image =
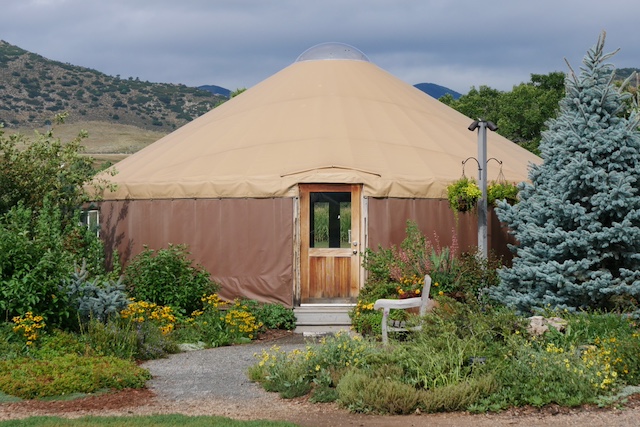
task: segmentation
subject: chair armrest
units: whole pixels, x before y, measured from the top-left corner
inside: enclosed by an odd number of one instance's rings
[[[422,297],[414,297],[416,298],[396,299],[379,299],[375,301],[374,305],[374,309],[377,310],[386,308],[391,309],[404,309],[418,307],[422,305]]]

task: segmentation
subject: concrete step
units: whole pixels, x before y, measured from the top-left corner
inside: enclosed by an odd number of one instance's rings
[[[298,325],[294,331],[294,333],[298,334],[302,334],[303,337],[319,337],[327,335],[334,334],[338,332],[342,332],[346,333],[353,334],[353,332],[350,328],[350,326],[342,325],[338,326],[334,325]]]
[[[293,308],[297,319],[297,324],[296,333],[305,333],[309,335],[318,334],[334,333],[341,330],[349,331],[351,323],[348,313],[352,307],[349,305],[336,306],[332,305],[311,305]]]
[[[298,325],[350,325],[351,323],[348,313],[352,307],[348,306],[303,306],[294,308],[294,313],[296,316]]]

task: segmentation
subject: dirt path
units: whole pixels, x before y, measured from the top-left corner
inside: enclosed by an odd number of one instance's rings
[[[160,399],[149,390],[128,390],[119,393],[76,400],[68,402],[42,402],[34,401],[6,404],[0,404],[0,420],[24,418],[37,415],[52,415],[73,418],[90,415],[109,416],[122,416],[179,413],[190,415],[215,415],[246,420],[262,419],[275,420],[287,420],[306,427],[333,426],[340,427],[355,426],[386,427],[431,426],[441,427],[448,426],[491,427],[514,426],[583,426],[596,427],[603,426],[634,427],[640,424],[640,402],[633,403],[630,408],[621,410],[613,409],[583,408],[579,409],[547,408],[543,410],[529,409],[514,410],[499,414],[477,415],[462,413],[424,414],[405,416],[387,416],[352,414],[332,404],[312,404],[302,399],[290,400],[281,400],[274,394],[247,402],[225,399],[189,400],[171,401]]]

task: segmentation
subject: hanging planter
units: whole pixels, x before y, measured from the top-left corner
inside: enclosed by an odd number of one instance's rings
[[[490,205],[495,207],[497,205],[497,201],[504,200],[511,205],[514,205],[518,200],[518,195],[519,189],[515,184],[504,181],[500,181],[496,182],[492,182],[487,188],[487,203]]]
[[[447,188],[448,198],[450,206],[454,212],[466,212],[474,210],[477,206],[477,202],[480,198],[482,194],[475,180],[463,176],[463,177],[451,184]]]

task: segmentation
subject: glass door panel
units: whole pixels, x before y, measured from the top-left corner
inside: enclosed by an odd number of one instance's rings
[[[350,248],[351,236],[351,192],[310,192],[310,202],[309,247],[314,248]]]

